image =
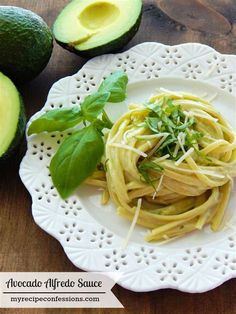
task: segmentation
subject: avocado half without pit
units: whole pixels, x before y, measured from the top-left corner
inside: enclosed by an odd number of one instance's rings
[[[53,30],[56,41],[63,47],[82,56],[91,57],[107,53],[114,52],[120,49],[131,40],[138,30],[140,24],[142,13],[142,0],[109,0],[105,1],[91,0],[74,0],[66,6],[59,15],[54,23]]]

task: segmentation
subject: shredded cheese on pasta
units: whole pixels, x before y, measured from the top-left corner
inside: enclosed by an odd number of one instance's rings
[[[125,249],[126,248],[131,237],[133,232],[138,219],[139,214],[141,209],[142,201],[142,199],[139,199],[137,203],[137,205],[134,216],[127,235],[123,245],[122,248],[123,249]]]
[[[151,230],[146,237],[146,241],[160,241],[164,243],[183,236],[195,230],[201,230],[204,226],[209,224],[214,232],[221,229],[233,184],[233,179],[236,175],[236,135],[222,115],[206,100],[193,95],[182,92],[174,92],[161,88],[161,93],[150,98],[150,105],[133,105],[114,125],[110,131],[106,140],[104,160],[108,160],[102,178],[93,176],[86,182],[104,188],[103,203],[107,202],[110,196],[117,208],[119,215],[131,221],[131,225],[124,246],[126,247],[134,230],[136,223]]]

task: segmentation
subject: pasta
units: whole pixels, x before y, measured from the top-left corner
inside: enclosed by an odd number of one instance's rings
[[[140,105],[134,104],[129,106],[129,111],[122,116],[114,125],[107,136],[103,166],[86,182],[99,186],[104,189],[102,200],[103,205],[111,198],[118,210],[118,214],[130,220],[134,221],[150,230],[146,237],[146,241],[158,241],[182,236],[194,230],[203,228],[206,224],[210,224],[212,230],[216,232],[220,228],[229,199],[232,188],[233,178],[236,174],[236,134],[220,113],[217,112],[209,102],[193,95],[165,90],[159,94],[151,97],[148,103]]]

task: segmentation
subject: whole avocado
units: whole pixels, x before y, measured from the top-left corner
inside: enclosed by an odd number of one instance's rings
[[[30,11],[19,7],[9,6],[0,6],[0,70],[7,75],[14,81],[20,83],[31,80],[37,76],[46,66],[51,56],[53,47],[53,39],[52,32],[42,18]]]

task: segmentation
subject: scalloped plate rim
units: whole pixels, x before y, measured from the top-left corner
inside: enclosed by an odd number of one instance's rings
[[[169,284],[158,282],[155,287],[143,289],[142,287],[133,287],[132,285],[124,283],[121,278],[118,282],[119,285],[126,289],[136,292],[146,292],[153,291],[170,288],[171,289],[176,289],[183,292],[192,293],[200,293],[208,291],[213,289],[219,286],[225,282],[231,279],[236,277],[236,274],[230,273],[229,274],[217,282],[213,283],[205,288],[202,288],[198,291],[195,289],[184,288],[176,284]],[[218,55],[226,57],[233,57],[236,61],[236,56],[232,54],[222,54],[213,48],[207,45],[198,43],[187,43],[175,45],[167,45],[154,42],[145,42],[132,47],[126,51],[116,54],[110,54],[106,57],[114,57],[117,55],[121,55],[138,47],[148,45],[157,45],[160,47],[172,47],[196,46],[203,47],[208,50],[209,54],[214,52]],[[43,230],[51,236],[55,238],[61,245],[64,251],[68,258],[74,265],[82,270],[87,271],[96,271],[96,269],[92,269],[89,267],[82,267],[78,266],[70,255],[66,252],[66,248],[63,243],[56,235],[42,227],[34,211],[32,209],[32,215],[35,223]],[[87,63],[99,60],[100,56],[91,59],[80,68],[79,71],[72,75],[70,75],[60,79],[53,84],[49,92],[45,105],[36,113],[31,117],[27,124],[27,129],[29,124],[45,107],[47,102],[50,98],[50,94],[55,84],[75,76],[86,67]],[[20,166],[19,174],[22,181],[29,193],[31,194],[28,186],[26,184],[24,180],[24,176],[23,165],[27,158],[27,154],[22,160]],[[29,148],[29,143],[27,140],[27,152]],[[33,204],[33,196],[31,195],[32,202]],[[211,84],[208,81],[207,84]],[[127,272],[127,277],[129,274]]]

